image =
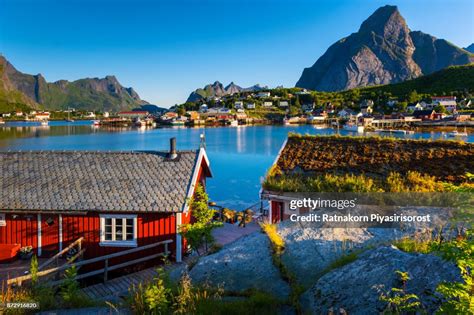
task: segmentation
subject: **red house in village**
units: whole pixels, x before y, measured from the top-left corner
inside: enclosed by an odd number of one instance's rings
[[[39,257],[51,257],[79,238],[83,238],[84,259],[90,259],[130,249],[143,247],[157,242],[168,241],[171,255],[177,262],[181,260],[184,242],[178,232],[179,226],[192,220],[189,200],[199,183],[205,186],[206,178],[211,176],[209,161],[203,148],[195,151],[175,151],[175,139],[171,139],[170,152],[145,151],[133,152],[48,151],[27,152],[0,152],[0,251],[5,258],[9,258],[11,248],[15,248],[15,244],[22,246],[31,246]],[[145,253],[137,253],[130,257],[124,256],[114,260],[115,264],[158,251],[164,248],[152,248]]]

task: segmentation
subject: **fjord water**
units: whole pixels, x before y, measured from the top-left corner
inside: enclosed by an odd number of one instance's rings
[[[106,129],[93,127],[91,121],[77,121],[73,123],[68,123],[63,121],[52,122],[47,126],[41,126],[37,123],[24,122],[8,123],[0,127],[0,150],[115,150],[169,150],[169,138],[176,137],[178,150],[198,149],[200,145],[200,134],[205,134],[207,153],[210,159],[213,178],[208,180],[208,191],[211,199],[220,205],[240,210],[259,201],[260,186],[265,173],[272,164],[276,157],[289,132],[295,132],[303,134],[316,134],[327,135],[337,133],[331,128],[318,129],[312,125],[290,126],[255,126],[200,128],[187,128],[129,129]],[[431,139],[445,138],[443,134],[438,132],[418,133],[411,135],[396,135],[400,137]],[[474,142],[474,135],[470,134],[464,141]],[[355,135],[355,133],[341,130],[340,135]]]

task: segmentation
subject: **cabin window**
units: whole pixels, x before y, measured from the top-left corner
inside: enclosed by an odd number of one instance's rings
[[[101,239],[100,246],[106,246],[133,247],[137,246],[137,215],[101,215],[100,218],[101,231],[100,232]]]

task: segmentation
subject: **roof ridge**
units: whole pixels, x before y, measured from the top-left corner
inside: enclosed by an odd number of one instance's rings
[[[50,153],[59,154],[77,153],[100,154],[143,154],[164,153],[170,153],[166,150],[12,150],[4,151],[0,150],[0,154],[43,154]],[[187,154],[192,153],[197,153],[200,149],[192,150],[178,150],[177,153],[183,153]]]

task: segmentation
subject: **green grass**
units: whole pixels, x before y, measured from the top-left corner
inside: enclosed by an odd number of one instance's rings
[[[209,314],[214,315],[241,315],[239,314],[271,315],[279,313],[282,304],[279,300],[268,294],[260,292],[256,292],[245,298],[238,298],[234,300],[229,299],[219,300],[206,299],[198,302],[196,306],[195,314],[200,314],[205,315]]]

